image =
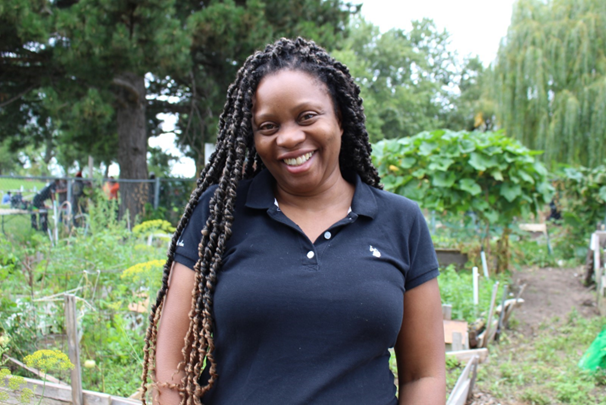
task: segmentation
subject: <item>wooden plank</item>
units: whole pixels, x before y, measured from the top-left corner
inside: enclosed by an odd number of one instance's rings
[[[68,341],[68,347],[69,357],[74,366],[74,367],[70,372],[72,393],[72,401],[73,405],[83,405],[82,385],[79,348],[79,343],[77,329],[77,316],[75,295],[70,294],[65,294],[65,315],[66,329]]]
[[[466,321],[450,320],[443,320],[443,324],[445,340],[445,343],[452,344],[453,342],[452,338],[453,332],[457,332],[462,335],[463,341],[466,339],[468,340],[467,332],[468,328],[468,324]]]
[[[447,400],[447,405],[465,405],[469,393],[470,385],[470,379],[466,379],[461,385],[457,387],[456,392],[454,389],[452,396]]]
[[[546,235],[547,233],[547,227],[545,223],[528,223],[524,224],[519,224],[519,229],[524,231],[536,233],[542,233]]]
[[[492,294],[490,307],[486,324],[486,328],[483,334],[484,338],[482,338],[480,342],[479,347],[487,347],[488,345],[489,338],[491,334],[490,328],[492,327],[492,323],[493,313],[495,309],[496,297],[498,290],[499,281],[496,281],[494,285]]]
[[[508,291],[508,287],[506,284],[503,289],[503,294],[501,302],[501,310],[499,313],[499,315],[497,327],[495,333],[495,340],[499,341],[498,340],[504,328],[504,324],[503,321],[505,313],[505,303],[507,299]]]
[[[448,304],[444,304],[442,305],[442,309],[443,319],[446,320],[451,320],[452,318],[452,305]]]
[[[454,331],[453,333],[452,331],[452,350],[454,351],[458,351],[463,350],[463,335],[459,332]]]
[[[446,356],[452,356],[456,358],[462,362],[466,362],[470,360],[474,356],[478,356],[479,360],[479,363],[483,363],[488,357],[488,349],[484,348],[476,349],[458,351],[454,351],[446,352]]]
[[[43,379],[45,379],[50,382],[55,383],[62,385],[67,385],[67,384],[52,376],[44,373],[34,368],[30,367],[29,367],[23,363],[11,357],[5,355],[4,357],[9,361],[21,367]]]
[[[63,405],[72,404],[72,388],[67,385],[63,385],[32,379],[24,378],[28,388],[32,390],[36,396],[41,397],[44,391],[42,404],[59,404]],[[82,392],[84,405],[141,405],[141,401],[135,399],[131,399],[114,396],[105,393],[83,390]],[[36,401],[31,402],[36,404]]]
[[[478,362],[478,357],[474,355],[468,362],[466,366],[461,374],[452,390],[447,402],[447,405],[464,405],[467,399],[469,393],[470,383],[470,377],[472,373]]]
[[[111,405],[141,405],[142,402],[138,400],[126,398],[118,397],[112,397]]]

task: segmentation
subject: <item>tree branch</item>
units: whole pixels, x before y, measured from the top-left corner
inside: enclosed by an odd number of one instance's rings
[[[134,102],[139,102],[140,100],[140,95],[138,91],[133,85],[126,81],[122,79],[118,78],[113,78],[112,82],[113,84],[121,87],[126,90],[135,98]]]
[[[29,92],[30,91],[37,86],[37,84],[33,84],[25,90],[12,98],[2,103],[0,103],[0,108],[2,108],[11,103],[19,99]]]

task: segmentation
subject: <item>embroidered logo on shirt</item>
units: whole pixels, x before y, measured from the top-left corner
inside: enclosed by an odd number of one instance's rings
[[[184,247],[184,243],[182,239],[179,239],[177,243],[177,246],[182,247]]]
[[[371,245],[370,246],[370,252],[372,252],[373,256],[378,258],[381,257],[381,254],[379,250],[375,248]]]

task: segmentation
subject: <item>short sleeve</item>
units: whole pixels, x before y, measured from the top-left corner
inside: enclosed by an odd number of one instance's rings
[[[439,274],[437,258],[426,221],[419,207],[415,203],[415,217],[412,224],[408,240],[409,242],[409,256],[411,261],[410,270],[406,273],[405,286],[406,290],[412,289],[438,276]]]
[[[210,213],[209,208],[209,202],[217,186],[210,188],[203,193],[198,202],[187,225],[180,236],[177,242],[177,246],[175,254],[175,261],[191,269],[193,269],[199,257],[198,252],[198,247],[200,243],[202,234],[201,233],[205,225]]]

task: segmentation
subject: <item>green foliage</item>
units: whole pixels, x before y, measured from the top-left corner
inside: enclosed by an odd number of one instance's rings
[[[592,167],[601,163],[606,156],[604,137],[606,122],[603,112],[606,106],[606,55],[603,50],[606,46],[606,3],[602,0],[521,0],[516,2],[507,36],[501,43],[495,68],[495,83],[500,123],[510,136],[517,138],[530,148],[545,150],[544,160],[549,165],[557,163],[579,164]]]
[[[21,391],[18,398],[20,404],[28,404],[33,396],[33,392],[30,388],[24,387],[26,383],[23,377],[19,376],[12,375],[8,369],[2,368],[4,369],[0,369],[0,387],[14,392]],[[10,395],[4,391],[0,391],[0,403],[6,403],[10,400]]]
[[[498,398],[509,398],[536,404],[571,404],[580,405],[601,404],[606,394],[606,387],[601,381],[599,375],[592,375],[579,369],[577,365],[583,350],[589,346],[598,332],[606,326],[604,318],[598,317],[585,319],[573,310],[564,320],[552,319],[540,325],[532,343],[528,342],[528,338],[513,331],[505,334],[498,344],[491,347],[491,361],[483,364],[479,369],[477,384],[480,390],[490,392]]]
[[[87,231],[83,228],[75,228],[52,246],[45,235],[31,231],[0,238],[0,335],[11,337],[10,355],[21,360],[28,354],[40,350],[65,349],[46,336],[64,333],[63,304],[62,293],[72,290],[78,297],[79,326],[82,336],[80,346],[83,359],[96,360],[97,367],[82,370],[84,388],[127,396],[135,392],[140,383],[141,356],[147,319],[145,312],[148,300],[157,288],[160,281],[165,247],[158,248],[141,244],[141,240],[128,230],[126,221],[116,220],[116,203],[100,197],[89,208],[89,226]],[[143,227],[170,230],[170,225],[161,221]]]
[[[455,68],[455,59],[448,47],[448,33],[444,31],[440,32],[431,20],[414,21],[410,32],[398,29],[393,29],[381,34],[379,28],[361,18],[356,18],[350,25],[351,32],[341,49],[332,53],[335,58],[345,63],[361,88],[367,119],[367,128],[372,140],[410,136],[423,130],[442,127],[448,106],[450,95],[447,90],[447,85],[453,81]]]
[[[480,277],[479,282],[479,303],[477,307],[473,304],[473,283],[471,271],[456,271],[452,265],[442,270],[438,280],[440,287],[440,292],[443,304],[448,304],[452,305],[452,319],[465,320],[472,323],[479,317],[485,316],[489,308],[494,284],[496,280]],[[508,283],[507,275],[500,278],[499,290],[501,295],[504,284]]]
[[[559,198],[558,205],[562,213],[563,221],[569,233],[569,241],[570,247],[575,249],[574,254],[579,257],[584,257],[587,251],[587,244],[589,235],[596,230],[598,224],[606,222],[606,166],[600,165],[592,169],[583,167],[566,167],[558,171],[558,179],[556,183]]]
[[[534,158],[541,152],[531,151],[500,132],[453,132],[440,130],[431,132],[423,132],[413,137],[381,141],[373,146],[373,158],[386,189],[418,201],[422,207],[439,212],[462,213],[473,210],[483,222],[508,226],[514,218],[536,212],[551,199],[553,188],[548,181],[546,168]]]

